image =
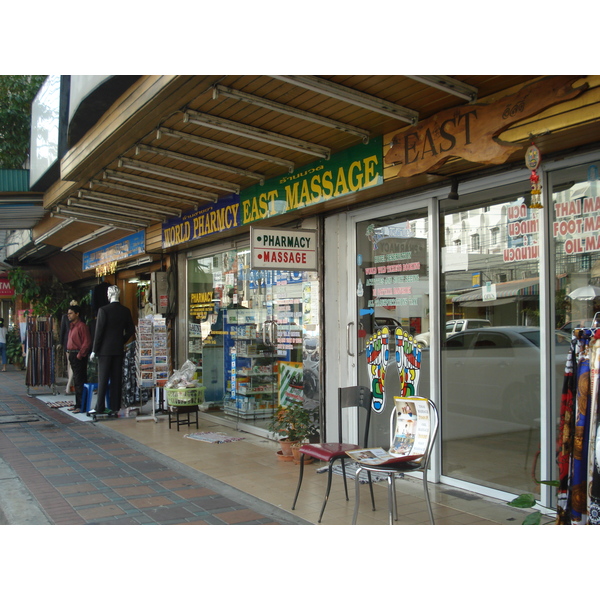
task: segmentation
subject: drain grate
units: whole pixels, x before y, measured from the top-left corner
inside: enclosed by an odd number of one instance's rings
[[[33,422],[42,420],[39,415],[33,414],[23,414],[19,415],[15,414],[11,415],[0,416],[0,425],[5,424],[9,424],[29,422]]]

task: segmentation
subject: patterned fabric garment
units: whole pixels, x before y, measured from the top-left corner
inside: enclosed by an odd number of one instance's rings
[[[557,454],[559,480],[557,518],[557,524],[600,524],[600,469],[597,455],[598,419],[598,394],[600,366],[600,331],[591,331],[573,339],[567,362],[561,400],[560,421]]]

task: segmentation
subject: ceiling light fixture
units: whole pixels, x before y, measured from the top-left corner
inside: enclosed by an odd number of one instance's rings
[[[47,247],[46,245],[43,245],[39,246],[35,246],[17,258],[21,261],[33,255],[46,249]]]
[[[113,222],[111,219],[94,217],[85,217],[79,214],[76,218],[77,223],[82,223],[94,225],[107,225],[112,226],[116,229],[135,232],[143,228],[137,226],[127,225]],[[53,214],[54,215],[58,214],[60,206],[59,208],[58,206]]]
[[[143,152],[154,153],[166,157],[213,169],[229,173],[259,180],[263,183],[266,177],[262,174],[206,160],[196,157],[152,146],[140,144],[136,147],[135,152],[137,156]]]
[[[78,198],[91,200],[100,203],[121,206],[125,203],[129,207],[141,208],[144,211],[152,212],[168,216],[181,216],[182,211],[179,209],[147,202],[134,200],[100,192],[94,192],[78,191]]]
[[[226,182],[213,178],[203,176],[188,172],[159,165],[127,158],[119,158],[119,168],[123,167],[154,175],[158,175],[197,185],[202,185],[228,192],[239,193],[240,186]]]
[[[364,129],[345,124],[344,123],[276,102],[224,86],[218,84],[214,86],[213,98],[215,99],[220,95],[271,110],[307,121],[346,132],[359,137],[366,143],[369,142],[370,132]]]
[[[126,225],[132,225],[140,228],[144,228],[149,224],[146,220],[130,217],[119,216],[117,217],[100,215],[96,212],[79,208],[58,206],[56,210],[61,214],[72,216],[93,218],[104,222],[103,224],[116,224],[120,223]]]
[[[419,116],[418,112],[396,104],[316,76],[278,75],[272,75],[272,78],[305,88],[371,111],[414,125],[418,122]]]
[[[77,219],[70,217],[72,218],[63,219],[54,227],[35,239],[33,242],[36,246],[56,233],[66,227]]]
[[[103,175],[106,179],[139,185],[139,186],[157,190],[164,190],[171,193],[178,194],[190,197],[196,200],[189,200],[183,199],[179,202],[190,204],[197,208],[198,206],[198,201],[213,202],[217,202],[218,198],[217,194],[206,192],[202,192],[183,186],[167,182],[150,179],[131,174],[127,174],[112,170],[106,170]]]
[[[323,159],[329,159],[331,152],[329,148],[265,130],[208,114],[190,110],[184,112],[183,123],[190,123],[233,134],[292,150],[297,151],[316,156]]]
[[[186,202],[179,198],[167,196],[168,195],[153,192],[143,188],[135,188],[112,181],[106,180],[90,180],[87,185],[91,191],[96,186],[113,190],[121,191],[128,194],[134,194],[160,200],[164,202],[168,202],[177,204],[178,203]],[[193,204],[197,207],[196,203]],[[128,197],[128,203],[130,200]]]
[[[267,154],[246,149],[236,146],[183,132],[178,131],[164,127],[160,127],[157,131],[157,140],[161,139],[164,134],[182,140],[246,157],[286,167],[291,174],[295,169],[295,162],[271,156]]]
[[[79,246],[85,244],[113,231],[116,229],[114,226],[104,226],[99,229],[89,234],[77,239],[72,241],[65,245],[62,249],[63,252],[66,252]]]
[[[471,102],[476,101],[478,93],[478,88],[469,85],[447,76],[409,76],[409,78],[435,88],[456,96]]]
[[[163,221],[163,218],[154,214],[150,214],[134,209],[130,209],[123,206],[110,206],[97,202],[76,198],[69,198],[67,201],[67,206],[77,208],[89,209],[93,211],[97,211],[101,213],[106,213],[120,215],[127,217],[133,217],[142,220],[155,223]]]

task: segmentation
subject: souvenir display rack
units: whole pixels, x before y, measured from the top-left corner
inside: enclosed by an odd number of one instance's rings
[[[154,388],[156,397],[152,404],[152,414],[150,418],[156,421],[156,403],[161,402],[160,391],[166,383],[169,376],[170,354],[166,323],[166,319],[157,315],[139,319],[136,329],[136,369],[138,386],[143,389]],[[139,421],[146,417],[138,417]]]
[[[163,387],[167,381],[169,375],[170,353],[165,318],[154,316],[153,317],[140,319],[136,328],[136,369],[139,387]]]
[[[51,387],[53,395],[57,395],[55,376],[55,352],[53,338],[53,317],[27,317],[26,342],[27,363],[26,376],[27,394],[30,387]]]

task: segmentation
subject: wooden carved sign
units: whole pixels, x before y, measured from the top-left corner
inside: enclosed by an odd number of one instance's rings
[[[439,168],[451,157],[458,157],[481,164],[502,164],[516,151],[521,149],[521,145],[501,141],[496,137],[514,123],[539,113],[547,108],[576,97],[588,87],[587,82],[576,89],[571,86],[581,77],[557,76],[543,79],[525,86],[519,91],[492,104],[474,104],[445,110],[417,125],[399,132],[393,137],[392,144],[385,157],[385,163],[392,165],[400,165],[397,176],[407,177]]]

